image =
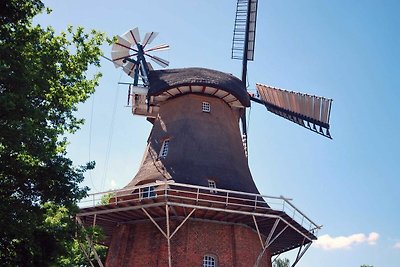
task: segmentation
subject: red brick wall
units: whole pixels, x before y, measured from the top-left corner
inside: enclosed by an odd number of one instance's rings
[[[172,267],[202,267],[203,258],[205,254],[209,254],[217,256],[219,267],[249,267],[253,266],[261,250],[261,245],[257,233],[245,226],[194,220],[188,220],[171,240]],[[168,261],[167,240],[151,222],[121,225],[115,231],[109,249],[106,262],[107,267],[123,266],[130,267],[163,267],[168,266]],[[266,253],[263,258],[260,267],[271,267],[270,255]],[[179,223],[177,222],[171,224],[171,234]],[[165,229],[165,221],[158,221],[159,225]]]

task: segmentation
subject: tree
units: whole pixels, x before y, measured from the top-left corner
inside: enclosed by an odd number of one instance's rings
[[[273,263],[273,267],[290,267],[290,263],[288,259],[287,258],[281,259],[280,258],[276,259]]]
[[[76,230],[76,235],[73,239],[63,240],[63,247],[65,248],[65,252],[56,259],[55,265],[59,267],[86,266],[91,266],[87,258],[89,258],[93,265],[97,266],[97,262],[94,256],[93,246],[100,258],[104,261],[106,256],[107,248],[106,246],[100,244],[103,239],[103,231],[97,226],[84,229],[80,227]],[[47,231],[68,231],[73,221],[70,217],[68,210],[64,207],[53,204],[48,202],[44,205],[47,211],[45,221]],[[87,239],[89,237],[91,243],[91,247]],[[87,254],[83,253],[83,249]]]
[[[66,154],[67,140],[64,135],[76,132],[83,121],[74,116],[78,104],[85,101],[94,91],[100,77],[99,72],[88,78],[86,73],[90,65],[99,66],[100,46],[105,41],[105,36],[99,32],[93,31],[86,33],[83,28],[74,29],[70,27],[58,36],[51,27],[43,28],[39,25],[33,25],[32,18],[46,9],[41,0],[7,0],[0,3],[0,204],[0,260],[3,266],[47,266],[53,263],[68,249],[66,245],[74,236],[76,227],[73,218],[77,210],[76,202],[86,195],[87,189],[79,186],[85,170],[95,167],[93,163],[75,168]],[[49,212],[61,209],[63,215],[59,225],[48,222]]]
[[[371,265],[366,265],[364,264],[359,267],[374,267]]]

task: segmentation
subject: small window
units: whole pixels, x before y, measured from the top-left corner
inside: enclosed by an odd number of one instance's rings
[[[167,156],[169,147],[169,142],[170,140],[168,139],[166,140],[164,140],[164,141],[161,148],[159,155],[159,158],[165,158]]]
[[[141,198],[143,199],[156,197],[155,189],[154,186],[148,186],[150,187],[146,187],[142,188]]]
[[[217,187],[216,186],[216,182],[213,180],[208,180],[208,182],[209,188],[213,188],[216,189]],[[211,193],[216,193],[216,190],[210,190]]]
[[[208,102],[202,102],[202,111],[205,112],[209,113],[211,109],[210,107],[210,103]]]
[[[216,257],[209,255],[205,255],[203,259],[203,267],[217,267],[217,262]]]

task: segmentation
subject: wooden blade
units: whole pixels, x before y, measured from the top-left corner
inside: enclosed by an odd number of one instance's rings
[[[140,43],[140,36],[138,28],[137,27],[135,28],[130,30],[126,32],[123,36],[123,38],[127,40],[131,45],[138,45],[136,44]]]
[[[133,78],[134,78],[134,72],[137,67],[137,64],[135,64],[129,61],[124,67],[123,65],[123,71],[128,75]]]
[[[158,32],[148,32],[150,33],[146,33],[143,43],[143,47],[145,47],[153,41],[158,34]]]
[[[163,45],[159,45],[146,50],[145,51],[145,52],[156,51],[168,50],[170,47],[170,46],[166,44],[161,44]]]
[[[146,54],[146,55],[150,57],[151,61],[152,60],[159,65],[164,68],[168,66],[169,65],[169,61],[163,59],[152,55]]]

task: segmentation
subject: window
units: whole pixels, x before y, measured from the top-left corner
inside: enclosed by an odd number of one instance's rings
[[[147,198],[151,198],[156,197],[156,195],[155,191],[154,186],[148,186],[150,187],[146,187],[142,188],[141,198],[143,199]]]
[[[159,155],[159,158],[165,158],[167,156],[169,147],[169,141],[171,140],[167,139],[163,142]]]
[[[210,103],[208,102],[202,102],[202,111],[205,112],[209,113],[211,108],[210,107]]]
[[[203,267],[217,267],[217,262],[216,257],[209,255],[205,255],[203,259]]]
[[[210,188],[215,188],[213,189],[218,188],[216,186],[216,182],[213,180],[208,180],[209,189]],[[211,193],[216,193],[216,190],[210,190]]]

